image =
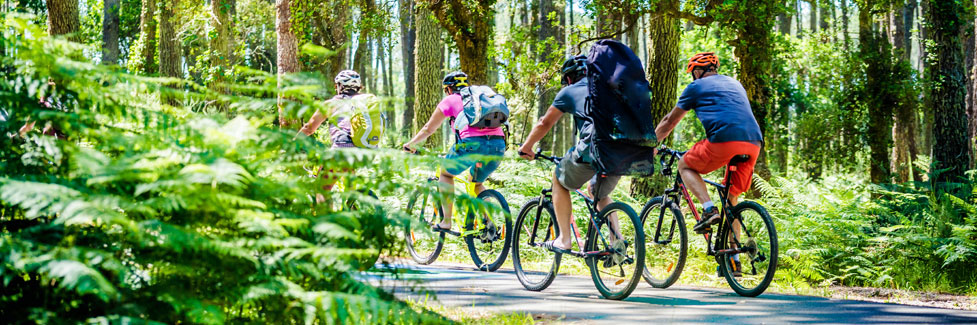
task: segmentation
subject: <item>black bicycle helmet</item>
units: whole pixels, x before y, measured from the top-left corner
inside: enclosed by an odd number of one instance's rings
[[[580,74],[586,73],[587,69],[587,59],[585,55],[577,55],[566,60],[561,69],[562,75],[561,84],[565,86],[569,84],[568,77],[575,78]]]
[[[443,80],[443,88],[449,88],[456,89],[469,86],[468,79],[468,75],[463,72],[459,71],[455,71],[447,74]]]

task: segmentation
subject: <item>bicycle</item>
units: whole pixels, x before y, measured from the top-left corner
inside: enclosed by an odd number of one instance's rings
[[[464,224],[464,230],[460,232],[447,230],[433,231],[431,227],[438,223],[443,215],[440,196],[437,190],[415,192],[408,201],[407,212],[412,222],[405,228],[405,240],[408,251],[415,262],[425,265],[432,263],[438,258],[442,250],[446,234],[464,238],[473,262],[478,269],[491,272],[500,268],[507,258],[511,243],[508,232],[512,225],[509,207],[504,197],[497,191],[490,188],[476,194],[475,184],[470,179],[471,175],[467,173],[455,177],[455,181],[464,186],[456,186],[456,193],[459,187],[464,187],[464,194],[477,198],[468,206],[461,206],[456,202],[452,217],[454,224]],[[432,177],[427,180],[431,187],[437,189],[439,177]],[[466,212],[464,220],[459,220],[462,207]],[[482,218],[475,218],[476,211]]]
[[[332,188],[330,192],[339,193],[341,200],[338,212],[351,213],[358,218],[357,222],[362,224],[371,223],[385,223],[385,208],[379,201],[379,197],[370,189],[361,185],[353,184],[353,180],[342,174],[352,173],[352,169],[334,173],[332,179],[326,182],[331,182]],[[361,243],[349,244],[353,247],[371,249],[371,253],[360,255],[356,258],[358,270],[364,271],[374,266],[380,257],[381,249],[388,246],[393,240],[392,236],[387,233],[383,227],[364,227],[370,229],[372,233],[363,233],[361,238],[370,238],[371,240]],[[316,193],[308,195],[314,210],[319,204],[324,204],[327,210],[333,209],[332,202],[324,197],[323,193]],[[303,166],[309,177],[319,180],[323,170],[319,168],[311,168],[307,166]]]
[[[727,165],[726,174],[723,184],[707,180],[704,181],[718,190],[721,221],[715,234],[711,230],[703,235],[707,246],[707,255],[714,256],[720,267],[720,271],[732,289],[741,296],[755,297],[762,293],[772,281],[778,262],[778,246],[776,230],[770,215],[762,205],[752,201],[743,201],[734,207],[730,207],[729,192],[731,181],[728,173],[736,170],[737,164],[747,161],[750,157],[746,155],[733,157]],[[679,205],[681,195],[697,222],[701,218],[679,173],[674,173],[674,182],[671,188],[665,190],[663,195],[652,198],[646,203],[641,212],[642,224],[651,220],[648,249],[653,252],[645,261],[644,279],[652,286],[658,288],[667,288],[677,281],[685,265],[688,247],[688,235],[683,215]],[[673,176],[672,165],[686,153],[662,147],[659,151],[662,176]],[[748,273],[738,269],[733,254],[739,254],[740,264],[749,266]],[[649,218],[652,212],[658,212],[658,219]],[[677,232],[678,240],[674,237]]]
[[[600,211],[597,210],[597,203],[578,189],[574,192],[584,199],[589,213],[588,220],[587,237],[583,248],[577,251],[571,250],[568,254],[572,256],[585,259],[596,287],[603,297],[607,299],[619,300],[627,298],[636,287],[642,272],[645,249],[644,234],[637,215],[629,205],[619,202],[613,202]],[[540,291],[548,287],[554,280],[559,269],[563,253],[553,252],[544,247],[543,243],[556,238],[556,233],[559,231],[552,205],[552,189],[543,189],[539,197],[531,200],[522,207],[516,220],[513,236],[513,265],[518,279],[527,290]],[[538,150],[534,156],[558,164],[562,158],[544,155]],[[573,220],[571,224],[574,241],[579,248],[580,235]],[[616,214],[623,214],[624,218],[619,218],[616,227],[611,217]],[[538,261],[552,255],[552,262]],[[632,272],[628,275],[625,270],[633,268]],[[538,266],[541,270],[530,270]],[[595,193],[599,193],[599,184]],[[548,217],[543,216],[544,210]]]

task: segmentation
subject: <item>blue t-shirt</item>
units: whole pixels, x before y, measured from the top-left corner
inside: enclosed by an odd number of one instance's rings
[[[585,159],[589,159],[589,152],[588,148],[593,128],[592,121],[586,113],[586,100],[589,95],[589,80],[585,77],[575,83],[561,89],[555,97],[552,106],[566,114],[572,114],[575,128],[579,140],[575,147],[580,156]]]
[[[714,143],[734,141],[744,141],[759,144],[763,139],[759,126],[753,114],[745,89],[737,80],[723,75],[715,75],[695,80],[685,88],[677,104],[678,107],[684,110],[695,110],[697,115],[705,130],[709,141]]]

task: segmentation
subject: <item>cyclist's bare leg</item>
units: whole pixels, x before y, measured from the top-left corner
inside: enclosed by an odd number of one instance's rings
[[[696,198],[701,204],[711,201],[706,185],[700,174],[696,171],[692,169],[683,160],[679,160],[678,167],[682,180],[686,187]]]
[[[474,183],[475,195],[481,194],[482,192],[486,190],[484,183]],[[485,218],[486,222],[487,221],[486,225],[490,225],[494,223],[492,219],[490,218]]]
[[[554,247],[562,249],[572,249],[571,239],[573,236],[571,233],[572,205],[570,193],[559,181],[554,174],[552,186],[552,194],[554,211],[556,215],[557,222],[559,230],[559,234],[554,241]]]
[[[733,219],[732,225],[731,225],[736,239],[739,240],[742,226],[739,219]],[[731,205],[730,210],[738,204],[738,195],[729,195],[729,201]]]
[[[442,210],[444,213],[442,221],[438,225],[439,228],[446,229],[450,229],[452,224],[453,209],[454,179],[455,175],[453,175],[443,170],[439,178],[439,190],[443,198],[442,203]]]

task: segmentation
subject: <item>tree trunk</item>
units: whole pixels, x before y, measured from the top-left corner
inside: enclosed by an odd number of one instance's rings
[[[818,23],[819,21],[819,27],[821,31],[830,31],[829,21],[828,21],[830,17],[829,8],[833,6],[833,3],[829,2],[827,3],[821,2],[818,7],[819,15]]]
[[[158,72],[158,67],[156,59],[157,51],[157,4],[156,0],[142,0],[142,7],[140,19],[140,41],[142,46],[140,55],[142,60],[141,64],[137,67],[138,71],[148,74]]]
[[[411,133],[416,133],[429,120],[442,96],[441,78],[442,62],[441,30],[432,14],[427,8],[417,7],[415,19],[416,33],[416,39],[414,55],[415,66],[415,116]],[[441,132],[435,132],[427,141],[426,148],[441,151],[443,142]]]
[[[796,36],[799,39],[803,39],[805,33],[803,24],[802,23],[802,17],[803,17],[801,9],[802,9],[802,0],[797,0],[794,4],[794,11],[796,14],[795,19],[796,17],[796,29],[797,27]],[[846,0],[841,0],[844,1]]]
[[[79,17],[79,7],[78,0],[46,0],[46,4],[48,12],[48,31],[50,36],[67,35],[69,40],[77,42],[82,41],[78,33],[80,24]]]
[[[680,20],[662,15],[649,20],[647,27],[650,44],[648,50],[650,59],[647,63],[647,72],[649,79],[649,85],[651,89],[651,105],[653,121],[659,121],[676,106],[677,98],[680,55],[680,47],[682,31]],[[662,189],[665,185],[660,177],[653,177],[649,178],[632,178],[631,195],[637,195],[652,196],[658,194],[654,191]],[[669,139],[658,139],[665,144],[670,143]]]
[[[210,21],[212,28],[216,33],[210,40],[211,59],[210,64],[217,68],[208,84],[210,88],[219,93],[226,93],[228,88],[227,84],[233,71],[233,58],[235,43],[233,13],[236,0],[211,0],[211,9]]]
[[[119,24],[120,20],[119,16],[120,0],[104,0],[103,5],[103,22],[102,53],[101,64],[116,65],[119,57]]]
[[[292,14],[291,10],[292,0],[277,0],[276,5],[276,15],[277,51],[278,83],[279,91],[284,84],[284,76],[290,74],[300,72],[300,67],[298,59],[298,41],[292,28]],[[281,128],[299,128],[301,122],[286,113],[284,105],[286,99],[280,94],[278,98],[279,118],[279,124]]]
[[[969,147],[971,143],[968,138],[969,123],[965,109],[966,82],[963,45],[960,36],[960,27],[968,24],[965,17],[969,17],[966,13],[964,6],[957,1],[928,0],[929,6],[926,20],[931,26],[929,40],[935,44],[931,49],[937,62],[936,69],[931,75],[935,84],[932,90],[931,98],[933,105],[933,170],[941,172],[934,179],[937,184],[948,182],[959,182],[965,179],[964,173],[971,162]]]
[[[926,61],[930,50],[925,42],[931,38],[930,33],[932,23],[929,17],[930,0],[920,0],[920,15],[923,19],[920,20],[919,27],[920,34],[918,38],[920,42],[919,70],[923,72],[926,80],[931,80],[935,78],[932,74],[938,70],[937,61],[930,62]],[[933,129],[933,109],[924,109],[922,112],[922,132],[920,132],[920,142],[922,145],[921,152],[930,154],[932,159],[933,141],[934,136]],[[928,85],[924,90],[922,99],[923,107],[934,107],[933,98],[932,85]]]
[[[818,32],[818,20],[817,16],[818,6],[817,0],[809,0],[810,7],[809,24],[809,29],[812,34]]]
[[[539,0],[535,14],[535,18],[537,29],[537,43],[543,47],[535,49],[537,61],[545,63],[549,66],[556,66],[562,63],[564,48],[563,30],[560,23],[563,7],[559,0]],[[544,79],[539,86],[541,90],[537,98],[537,116],[542,116],[551,105],[559,87],[549,87]],[[544,150],[554,150],[555,141],[558,137],[557,132],[549,132],[540,143],[540,147]],[[553,14],[553,20],[548,19]]]
[[[850,42],[849,29],[850,31],[849,8],[849,4],[848,0],[841,0],[840,6],[841,8],[842,32],[843,39],[845,52],[849,51]]]
[[[977,168],[977,80],[977,55],[975,53],[974,58],[975,61],[971,63],[974,68],[971,71],[971,86],[970,91],[972,95],[971,98],[970,109],[968,113],[969,127],[969,137],[971,141],[971,155],[972,161],[971,168]],[[977,35],[977,24],[975,24],[974,34]],[[973,48],[972,51],[977,52],[977,48]],[[977,6],[977,0],[975,0],[974,5]],[[977,42],[975,42],[975,47],[977,47]]]
[[[403,136],[409,136],[411,131],[414,118],[415,77],[414,72],[415,66],[415,62],[413,58],[416,37],[415,22],[415,0],[399,0],[401,40],[402,59],[401,57],[405,89],[404,96],[404,103],[405,107],[402,117]]]
[[[468,74],[470,81],[474,84],[483,84],[493,81],[489,74],[495,70],[490,68],[489,47],[494,38],[495,14],[494,7],[496,0],[475,1],[476,8],[470,8],[472,4],[463,0],[424,0],[428,7],[434,13],[436,20],[454,40],[458,52],[461,70]]]
[[[791,33],[792,17],[790,14],[785,12],[778,15],[778,32],[788,37]]]
[[[912,16],[912,10],[909,4],[897,3],[889,15],[891,25],[889,38],[893,45],[893,55],[896,59],[897,71],[901,72],[895,81],[899,84],[898,102],[896,106],[892,133],[893,141],[892,164],[891,168],[897,182],[905,182],[910,180],[921,181],[920,177],[912,166],[918,152],[917,144],[914,138],[918,131],[916,113],[916,93],[913,89],[910,72],[912,68],[910,63],[911,17],[907,20],[906,16]]]
[[[888,84],[891,80],[891,57],[887,39],[877,34],[873,29],[873,21],[871,11],[866,8],[859,8],[859,36],[860,54],[865,63],[866,84],[864,91],[864,102],[869,112],[869,121],[867,138],[870,150],[870,178],[873,183],[891,183],[889,152],[892,140],[892,119],[893,107],[887,103],[890,93]]]

